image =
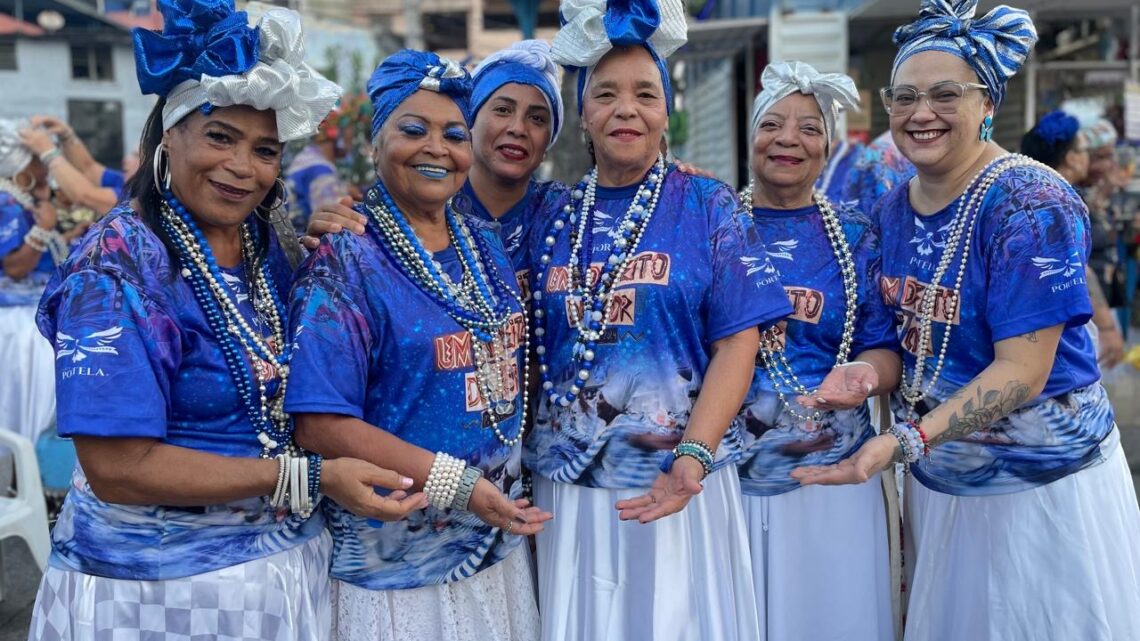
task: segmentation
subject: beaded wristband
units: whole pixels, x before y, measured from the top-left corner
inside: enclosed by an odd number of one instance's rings
[[[309,464],[309,474],[308,483],[310,496],[315,504],[320,494],[321,470],[323,463],[323,457],[318,454],[311,454],[308,456]]]
[[[458,486],[458,489],[450,506],[453,509],[467,511],[472,494],[478,481],[482,477],[483,472],[480,468],[473,466],[468,466],[462,472]]]
[[[61,150],[57,147],[53,147],[42,153],[38,157],[45,167],[50,165],[51,162],[62,155]]]
[[[424,486],[424,491],[431,505],[437,508],[442,509],[450,507],[458,490],[459,482],[466,464],[461,460],[442,452],[437,452],[427,479]]]
[[[694,458],[701,464],[703,472],[702,480],[708,476],[713,471],[714,457],[713,451],[708,445],[701,441],[693,439],[687,439],[680,442],[666,458],[662,463],[661,470],[665,473],[669,473],[676,459],[682,456],[688,456]]]
[[[276,486],[269,503],[275,508],[279,508],[284,505],[286,481],[288,477],[286,456],[280,454],[275,457],[278,463],[278,477]]]
[[[36,251],[42,253],[47,251],[48,245],[43,240],[33,233],[30,232],[24,236],[24,243]]]
[[[916,432],[920,439],[922,444],[922,452],[923,456],[929,456],[931,451],[930,443],[928,438],[920,424],[917,420],[912,419],[907,421],[907,424]]]

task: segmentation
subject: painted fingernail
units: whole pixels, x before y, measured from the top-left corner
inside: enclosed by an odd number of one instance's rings
[[[400,480],[401,487],[407,488],[411,487],[413,483],[413,479],[406,477],[401,475]]]

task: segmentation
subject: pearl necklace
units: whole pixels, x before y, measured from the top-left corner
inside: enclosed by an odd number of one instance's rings
[[[550,402],[563,407],[569,406],[581,391],[591,374],[597,344],[607,329],[615,293],[637,250],[658,203],[664,179],[665,167],[664,157],[659,155],[615,229],[620,230],[596,282],[591,283],[590,265],[597,183],[597,167],[593,168],[571,192],[571,200],[555,218],[544,240],[545,247],[534,275],[532,293],[535,303],[534,318],[536,339],[542,342],[536,347],[543,390]],[[564,395],[555,390],[549,367],[545,337],[545,313],[541,306],[546,276],[560,232],[568,226],[570,234],[570,248],[568,270],[567,315],[576,332],[571,358],[571,369],[577,369],[577,376]]]
[[[948,351],[953,323],[948,321],[954,318],[957,312],[971,244],[969,239],[989,189],[1004,172],[1015,167],[1029,166],[1045,169],[1055,174],[1051,168],[1020,154],[1006,154],[991,161],[974,176],[961,196],[941,255],[929,285],[924,291],[916,312],[919,324],[919,333],[914,370],[909,384],[904,375],[899,388],[900,393],[907,406],[909,419],[918,418],[916,407],[933,388],[941,374]],[[945,300],[947,321],[930,380],[924,382],[927,348],[933,346],[934,317],[940,284],[946,274],[963,238],[965,238],[954,284]]]
[[[32,211],[34,208],[34,200],[32,196],[24,190],[19,187],[14,181],[7,178],[0,178],[0,191],[9,193],[25,210]]]
[[[852,344],[858,304],[857,282],[853,257],[840,222],[829,201],[821,191],[814,191],[812,198],[821,215],[824,228],[839,267],[844,289],[845,301],[844,324],[835,360],[836,368],[848,362]],[[779,343],[779,330],[773,327],[761,333],[759,353],[764,363],[766,372],[782,404],[792,416],[801,421],[819,421],[822,415],[817,409],[808,416],[799,413],[785,395],[785,389],[805,397],[811,393],[802,385],[785,355],[785,350]]]
[[[270,329],[271,338],[267,341],[253,329],[227,293],[221,273],[207,241],[194,220],[169,190],[160,208],[161,224],[178,250],[182,264],[180,274],[189,284],[219,343],[229,370],[262,446],[261,458],[271,458],[279,446],[292,456],[297,454],[292,438],[293,424],[283,408],[289,373],[289,348],[284,335],[285,308],[268,274],[268,265],[258,260],[248,222],[241,227],[242,256],[250,282],[250,300],[256,314]],[[258,358],[274,366],[280,380],[278,391],[270,398],[264,372],[256,364]],[[254,402],[254,383],[257,389],[257,402]]]
[[[378,183],[366,194],[365,209],[373,221],[380,244],[407,277],[442,307],[450,317],[471,334],[476,383],[485,403],[492,430],[503,445],[513,448],[524,437],[529,405],[529,362],[530,342],[528,332],[522,330],[524,363],[521,390],[522,401],[518,434],[509,438],[500,429],[501,416],[513,414],[516,408],[508,398],[509,388],[504,373],[512,371],[509,365],[514,358],[510,345],[510,319],[514,312],[509,302],[513,300],[522,311],[524,328],[528,326],[526,307],[517,294],[506,285],[496,272],[494,278],[488,278],[486,263],[491,251],[479,235],[472,233],[460,216],[456,215],[449,203],[445,210],[449,239],[459,259],[462,275],[459,283],[455,283],[423,245],[382,184]]]

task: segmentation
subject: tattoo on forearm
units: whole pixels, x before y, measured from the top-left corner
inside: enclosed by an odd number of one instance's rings
[[[1031,343],[1038,343],[1038,338],[1036,330],[1022,335],[1024,339]]]
[[[1017,380],[1008,381],[1002,390],[993,389],[985,390],[979,385],[974,385],[972,391],[968,392],[966,388],[962,388],[948,403],[959,397],[968,397],[958,410],[952,413],[948,421],[948,428],[931,439],[931,447],[953,440],[957,440],[989,425],[1006,416],[1031,399],[1029,386]]]

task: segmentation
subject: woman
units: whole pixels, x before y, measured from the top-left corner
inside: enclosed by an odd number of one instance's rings
[[[367,84],[373,103],[373,153],[378,180],[367,192],[360,212],[368,217],[368,234],[328,234],[300,270],[292,296],[295,384],[290,387],[285,409],[297,413],[300,444],[328,456],[354,454],[403,474],[424,490],[432,507],[399,524],[378,524],[329,505],[334,541],[331,574],[335,580],[336,638],[413,641],[424,639],[528,641],[537,638],[537,617],[528,560],[520,537],[540,531],[551,516],[520,499],[520,457],[530,372],[524,358],[528,345],[525,317],[511,265],[494,230],[476,218],[456,212],[449,204],[464,182],[472,160],[469,124],[470,77],[458,64],[429,53],[406,50],[385,59]]]
[[[1090,163],[1088,141],[1076,118],[1059,110],[1045,115],[1021,140],[1021,150],[1023,154],[1052,168],[1071,185],[1078,185],[1086,180]],[[1085,266],[1085,275],[1094,311],[1090,329],[1094,334],[1094,341],[1100,366],[1106,370],[1111,369],[1124,358],[1124,341],[1095,270],[1089,265]]]
[[[125,178],[122,173],[108,168],[94,160],[87,148],[71,127],[58,118],[43,115],[31,118],[31,126],[21,131],[21,136],[27,146],[42,159],[57,187],[69,200],[79,206],[91,209],[98,216],[105,215],[122,199]]]
[[[684,14],[679,2],[642,3],[623,6],[581,3],[561,6],[566,23],[552,44],[556,61],[579,68],[578,99],[582,122],[597,164],[569,194],[552,202],[532,230],[529,255],[536,349],[543,389],[526,452],[537,502],[554,510],[560,519],[537,537],[543,639],[755,639],[759,635],[738,481],[732,465],[740,449],[735,419],[751,378],[760,327],[769,325],[790,310],[755,229],[726,185],[666,168],[660,152],[672,99],[663,57],[684,43]]]
[[[20,281],[35,273],[44,275],[45,279],[38,282],[41,287],[57,262],[61,262],[67,255],[70,238],[65,238],[56,231],[56,212],[50,201],[51,194],[45,164],[23,142],[20,133],[24,126],[15,120],[0,119],[0,259],[2,263],[4,280],[0,280],[0,291],[14,288],[15,284],[7,280]]]
[[[399,475],[353,459],[324,460],[294,447],[291,419],[280,410],[289,372],[284,313],[278,293],[290,284],[279,244],[262,218],[277,201],[282,142],[311,133],[339,96],[337,87],[304,65],[299,15],[284,9],[269,10],[255,27],[227,1],[210,4],[161,3],[165,32],[135,31],[140,89],[159,96],[140,143],[149,171],[139,172],[131,184],[132,200],[98,223],[52,279],[41,303],[39,326],[56,347],[59,433],[74,438],[80,464],[53,533],[53,551],[35,606],[29,639],[95,639],[128,633],[174,637],[309,639],[326,637],[330,622],[327,568],[330,541],[315,505],[322,493],[372,518],[397,518],[420,506],[421,496],[378,498],[371,487],[408,488]]]
[[[862,214],[846,205],[835,206],[821,191],[812,190],[830,152],[839,108],[856,109],[858,96],[853,80],[840,74],[821,74],[803,62],[771,63],[762,74],[763,91],[755,98],[752,114],[752,182],[742,195],[768,248],[768,255],[794,309],[787,322],[763,333],[755,375],[742,412],[745,448],[738,467],[750,537],[752,565],[763,639],[836,639],[893,641],[891,578],[884,496],[878,482],[847,488],[802,487],[788,475],[798,465],[827,465],[844,459],[875,435],[865,398],[895,389],[901,362],[895,349],[894,318],[878,294],[878,232]],[[827,617],[813,615],[822,608]]]
[[[1136,638],[1140,623],[1140,513],[1087,330],[1082,327],[1092,314],[1083,274],[1089,244],[1087,215],[1077,195],[1055,172],[1025,157],[1007,153],[991,141],[995,111],[1000,108],[1010,76],[1020,68],[1037,37],[1026,12],[1002,6],[975,20],[975,3],[927,2],[917,21],[899,29],[891,85],[881,91],[896,145],[917,168],[917,178],[896,188],[879,204],[883,262],[881,288],[887,304],[901,316],[900,338],[905,351],[903,382],[895,397],[896,423],[837,466],[800,470],[794,475],[805,483],[859,482],[901,459],[911,472],[906,489],[909,601],[905,633],[906,639],[1024,639],[1047,640]]]

